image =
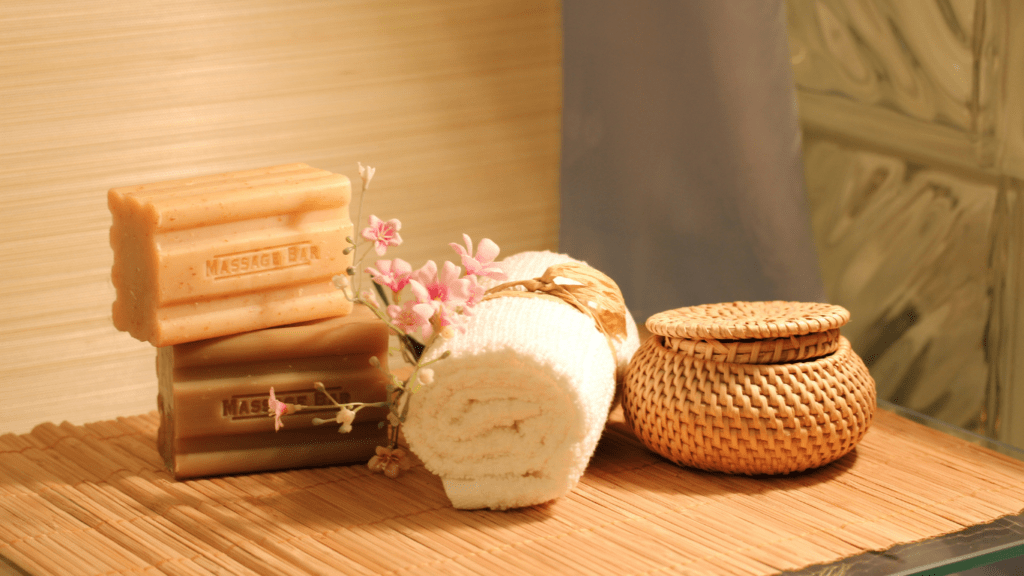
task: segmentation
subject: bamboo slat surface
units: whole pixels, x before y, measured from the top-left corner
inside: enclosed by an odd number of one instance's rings
[[[4,0],[0,5],[0,381],[6,409],[0,432],[27,432],[38,422],[68,420],[79,424],[149,411],[157,394],[153,349],[112,328],[110,217],[105,194],[109,188],[300,162],[358,179],[357,160],[378,168],[363,214],[401,219],[405,244],[388,253],[420,266],[426,259],[457,259],[447,243],[461,241],[463,232],[497,241],[505,255],[525,250],[556,249],[558,232],[558,175],[561,114],[561,4],[545,0],[418,0],[395,2],[368,0],[57,0]]]
[[[788,477],[756,478],[711,474],[675,466],[643,449],[616,413],[581,484],[568,496],[547,505],[506,512],[453,510],[436,478],[418,465],[393,482],[360,466],[311,469],[176,482],[163,470],[155,447],[156,413],[81,426],[45,424],[24,435],[0,436],[0,555],[33,574],[139,574],[434,573],[457,574],[505,573],[688,574],[770,574],[949,533],[1020,511],[1024,504],[1024,464],[881,411],[857,450],[824,469]]]

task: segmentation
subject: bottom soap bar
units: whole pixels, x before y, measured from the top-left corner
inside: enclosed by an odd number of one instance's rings
[[[353,430],[346,434],[339,433],[337,426],[323,425],[314,430],[306,429],[228,436],[202,439],[198,442],[171,438],[163,435],[166,428],[161,427],[161,453],[168,468],[178,480],[201,477],[320,466],[367,463],[375,454],[375,447],[386,444],[386,429],[379,428],[377,422],[353,424]]]
[[[385,417],[384,409],[365,409],[359,412],[351,433],[339,433],[337,424],[312,425],[313,417],[331,419],[336,412],[327,397],[314,389],[314,382],[323,382],[328,393],[339,402],[373,402],[385,400],[387,380],[383,373],[368,362],[373,355],[387,368],[388,329],[366,307],[356,306],[351,315],[159,348],[157,358],[159,389],[158,404],[161,416],[158,443],[163,460],[177,479],[302,467],[367,462],[375,453],[376,446],[386,444],[386,429],[377,425]],[[271,386],[280,401],[324,407],[320,410],[309,410],[282,417],[283,428],[275,433],[273,418],[266,417]]]

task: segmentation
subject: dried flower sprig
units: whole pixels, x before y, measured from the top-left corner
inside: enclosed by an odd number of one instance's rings
[[[348,236],[349,247],[343,252],[353,255],[353,265],[332,280],[350,301],[365,306],[379,318],[398,338],[403,359],[412,366],[412,373],[404,380],[384,368],[377,357],[370,357],[370,362],[388,377],[387,400],[373,403],[338,403],[318,381],[315,388],[324,394],[338,410],[334,419],[313,418],[313,424],[340,424],[339,432],[350,432],[357,412],[368,407],[387,408],[387,420],[380,425],[389,425],[388,446],[377,446],[376,455],[367,463],[370,469],[392,478],[408,467],[405,451],[398,447],[399,433],[410,409],[409,395],[433,383],[435,375],[430,365],[448,357],[448,351],[431,361],[422,361],[422,353],[437,337],[448,339],[465,330],[465,325],[473,307],[481,301],[485,291],[480,282],[481,277],[500,281],[508,279],[506,273],[495,260],[500,250],[496,243],[487,238],[480,240],[474,256],[471,238],[463,233],[464,247],[456,243],[449,244],[461,258],[466,274],[462,276],[462,268],[446,260],[440,268],[431,259],[417,270],[400,258],[377,261],[363,270],[372,279],[374,291],[360,291],[356,297],[352,280],[370,249],[360,251],[361,244],[370,243],[377,256],[385,255],[388,248],[402,244],[401,221],[394,219],[384,221],[371,214],[367,227],[358,236],[364,243]],[[281,427],[281,416],[310,408],[322,410],[323,406],[309,407],[278,402],[271,388],[268,415],[275,417],[275,431]],[[376,169],[359,163],[359,172],[362,182],[359,217],[361,221],[362,197],[368,188]]]

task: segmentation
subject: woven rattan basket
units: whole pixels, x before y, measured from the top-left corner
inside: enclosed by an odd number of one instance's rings
[[[738,302],[677,309],[652,316],[646,324],[653,335],[636,353],[627,370],[623,392],[623,404],[627,421],[645,446],[676,463],[713,471],[748,474],[785,474],[825,465],[850,452],[868,429],[876,406],[875,385],[866,367],[837,329],[850,318],[846,309],[833,305],[785,302]]]

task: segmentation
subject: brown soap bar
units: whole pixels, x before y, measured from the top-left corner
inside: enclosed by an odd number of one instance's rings
[[[114,254],[112,280],[117,293],[112,312],[115,327],[155,346],[165,346],[350,313],[352,305],[333,285],[332,277],[342,273],[351,263],[351,256],[342,254],[353,228],[347,211],[352,189],[348,178],[299,163],[268,168],[182,180],[111,189],[107,198],[112,217],[110,241]]]
[[[159,448],[164,461],[177,479],[298,467],[367,462],[386,441],[386,429],[377,426],[387,413],[382,409],[367,408],[359,412],[350,434],[339,433],[337,424],[312,425],[312,418],[332,419],[336,413],[328,399],[313,388],[316,381],[323,382],[328,393],[341,403],[352,401],[373,402],[385,400],[387,379],[382,372],[368,363],[373,355],[387,368],[388,329],[364,306],[358,306],[347,316],[307,322],[157,349],[160,415]],[[308,410],[282,417],[283,428],[275,433],[273,418],[267,416],[270,386],[280,401],[325,407],[322,411]]]

